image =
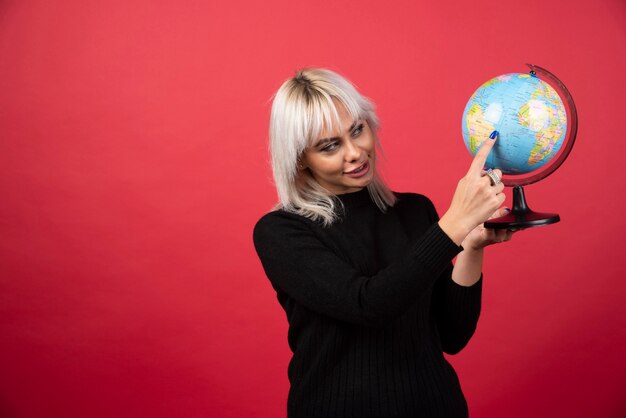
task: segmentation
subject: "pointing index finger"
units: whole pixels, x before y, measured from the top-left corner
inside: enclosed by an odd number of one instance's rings
[[[475,173],[480,175],[483,168],[485,166],[486,160],[499,134],[497,130],[494,130],[489,137],[490,139],[484,141],[481,147],[475,155],[473,160],[467,173]]]

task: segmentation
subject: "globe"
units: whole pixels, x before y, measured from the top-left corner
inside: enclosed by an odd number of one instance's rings
[[[508,73],[493,78],[485,82],[472,94],[465,107],[462,119],[462,132],[465,145],[474,156],[493,131],[498,131],[498,138],[485,163],[486,168],[499,168],[503,173],[502,182],[507,186],[513,186],[513,206],[510,215],[485,222],[485,227],[514,229],[545,225],[560,221],[559,215],[554,213],[543,213],[532,211],[527,205],[523,186],[539,181],[556,171],[569,155],[576,137],[578,121],[576,108],[572,97],[565,85],[552,73],[532,64],[526,64],[530,69],[530,73]]]
[[[485,164],[491,168],[498,168],[507,174],[525,174],[540,168],[553,159],[563,144],[567,127],[566,110],[558,93],[547,83],[535,75],[520,73],[510,73],[493,78],[479,87],[469,100],[464,110],[462,132],[466,146],[473,156],[493,131],[498,129],[499,137]]]

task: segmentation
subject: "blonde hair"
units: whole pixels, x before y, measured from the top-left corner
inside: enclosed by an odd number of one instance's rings
[[[298,170],[298,163],[308,146],[321,135],[323,127],[341,126],[337,104],[343,105],[350,116],[355,120],[362,119],[366,120],[376,139],[376,146],[380,147],[376,134],[379,126],[379,122],[372,102],[360,94],[348,80],[334,72],[326,69],[305,69],[297,72],[294,77],[284,82],[275,95],[272,106],[270,121],[270,150],[273,173],[279,201],[275,207],[291,212],[296,213],[313,220],[320,220],[327,227],[337,219],[337,206],[341,204],[337,198],[317,182],[308,170]],[[374,202],[384,212],[389,207],[394,205],[396,199],[377,171],[367,188]]]

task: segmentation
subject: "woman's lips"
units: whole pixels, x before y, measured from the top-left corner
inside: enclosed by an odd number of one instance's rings
[[[350,177],[356,178],[361,177],[368,173],[369,169],[369,162],[365,161],[362,165],[353,170],[349,172],[345,172],[344,174]]]

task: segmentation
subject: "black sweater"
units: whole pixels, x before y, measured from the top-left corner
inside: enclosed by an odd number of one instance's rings
[[[275,290],[289,322],[288,342],[293,354],[287,371],[291,385],[287,408],[289,417],[333,418],[364,417],[430,417],[453,418],[467,416],[467,406],[456,374],[441,352],[455,354],[467,344],[475,329],[480,310],[482,280],[470,287],[459,286],[451,280],[452,260],[461,250],[438,226],[436,210],[425,196],[413,194],[397,194],[399,201],[385,213],[381,212],[364,190],[339,196],[345,208],[339,221],[328,227],[298,215],[279,210],[269,213],[259,220],[254,231],[254,242],[265,271]]]

